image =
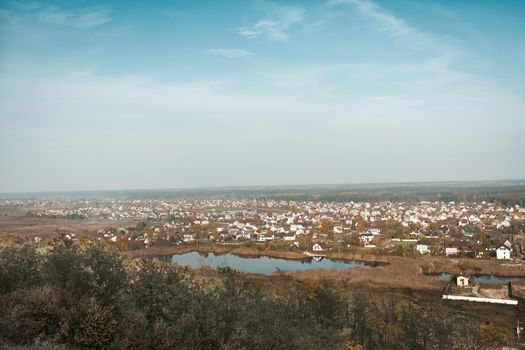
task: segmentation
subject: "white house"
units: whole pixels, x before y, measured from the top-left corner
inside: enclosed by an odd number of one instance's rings
[[[368,233],[363,233],[365,234],[360,234],[359,240],[365,244],[371,243],[373,239],[374,236],[372,234]]]
[[[460,275],[462,276],[457,276],[456,280],[457,286],[461,287],[465,287],[469,285],[469,278],[468,276],[464,276]]]
[[[264,242],[273,240],[275,238],[273,234],[270,236],[265,235],[264,233],[260,233],[259,235],[258,233],[258,239],[256,239],[260,242]]]
[[[324,249],[317,243],[313,245],[312,250],[315,251],[324,251]]]
[[[511,249],[505,244],[496,249],[496,257],[498,260],[503,259],[510,259],[510,256],[511,250]]]
[[[445,255],[448,256],[453,255],[457,255],[458,253],[458,249],[457,247],[453,247],[451,248],[445,248]]]
[[[379,228],[372,228],[371,230],[370,228],[370,233],[373,235],[380,235],[381,231]]]
[[[296,235],[294,234],[285,234],[283,237],[284,241],[295,241],[296,239]]]
[[[416,246],[416,250],[421,254],[426,254],[430,252],[428,248],[428,245],[423,244],[419,244]]]

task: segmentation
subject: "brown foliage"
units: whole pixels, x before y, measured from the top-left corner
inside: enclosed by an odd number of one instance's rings
[[[67,332],[68,324],[66,317],[66,311],[63,306],[63,301],[56,289],[48,286],[43,286],[17,291],[3,296],[0,300],[0,333],[4,337],[13,341],[58,340]]]
[[[74,333],[74,342],[79,345],[91,348],[106,348],[113,340],[117,323],[113,316],[113,308],[100,305],[94,298],[89,298],[82,301],[79,305],[78,323]]]

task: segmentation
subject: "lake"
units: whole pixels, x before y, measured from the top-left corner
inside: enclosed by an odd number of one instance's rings
[[[471,275],[475,281],[482,283],[495,283],[510,282],[525,281],[525,277],[503,277],[491,275]],[[453,276],[454,275],[448,273],[440,273],[435,276],[442,280],[449,281]]]
[[[357,261],[349,261],[335,260],[327,258],[314,257],[296,260],[269,257],[265,256],[253,257],[244,257],[231,254],[230,253],[218,255],[211,253],[188,252],[183,254],[175,255],[171,256],[171,262],[175,264],[189,266],[193,268],[199,268],[204,266],[208,266],[214,268],[220,268],[229,267],[238,271],[270,275],[277,271],[289,271],[319,269],[339,269],[368,268],[380,268],[385,264],[377,263],[372,263]]]

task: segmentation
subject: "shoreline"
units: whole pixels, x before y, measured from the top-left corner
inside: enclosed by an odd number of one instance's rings
[[[278,258],[292,260],[302,260],[310,258],[314,256],[320,256],[334,260],[347,261],[357,261],[381,264],[385,265],[390,264],[389,257],[379,255],[356,253],[326,252],[322,252],[322,254],[315,254],[311,252],[282,251],[276,250],[266,250],[262,251],[257,249],[246,247],[229,247],[214,245],[212,246],[187,246],[165,247],[152,247],[134,251],[122,252],[127,258],[132,259],[143,257],[165,255],[177,255],[191,252],[212,253],[217,255],[228,254],[228,253],[242,257],[259,257],[264,256],[272,258]]]
[[[414,289],[442,289],[444,281],[438,279],[436,275],[443,273],[455,274],[466,273],[473,275],[488,275],[505,278],[525,276],[525,262],[513,263],[507,261],[503,263],[495,260],[463,259],[453,259],[437,256],[422,256],[412,257],[390,256],[343,252],[321,252],[323,257],[336,260],[347,261],[357,261],[375,264],[381,264],[385,268],[374,270],[349,269],[342,271],[335,269],[316,269],[304,271],[287,271],[282,274],[298,279],[311,278],[322,279],[349,280],[351,284],[360,283],[366,283]],[[155,247],[121,253],[131,260],[144,257],[181,254],[190,252],[213,253],[218,255],[230,253],[242,257],[265,257],[298,260],[310,258],[314,254],[307,252],[268,250],[260,250],[249,247],[211,245],[201,246],[183,245],[185,246]]]

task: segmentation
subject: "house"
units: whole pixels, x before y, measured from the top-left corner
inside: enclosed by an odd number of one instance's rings
[[[381,232],[379,228],[372,228],[371,230],[370,228],[370,233],[373,235],[379,235]]]
[[[286,233],[283,237],[284,241],[295,241],[296,239],[296,235],[291,233],[287,234]]]
[[[458,253],[458,249],[457,247],[453,247],[451,248],[445,248],[445,255],[448,256],[453,255],[457,255]]]
[[[333,229],[333,233],[338,234],[344,233],[343,232],[343,227],[341,226],[335,226]]]
[[[461,276],[457,276],[456,279],[457,286],[461,287],[465,287],[469,285],[469,276],[459,275]]]
[[[477,224],[481,222],[481,221],[478,217],[474,215],[470,215],[468,218],[469,223],[472,224]]]
[[[509,219],[508,218],[504,218],[506,219],[502,222],[497,224],[496,228],[498,229],[506,227],[510,227],[511,224]]]
[[[359,240],[365,244],[371,243],[373,239],[373,235],[369,233],[362,233],[364,234],[360,234]]]
[[[496,257],[498,260],[505,259],[510,259],[510,255],[511,251],[512,251],[510,242],[506,241],[503,245],[496,249]]]
[[[421,254],[426,254],[430,252],[428,248],[428,245],[423,244],[419,244],[416,246],[416,250]]]
[[[274,239],[275,238],[273,234],[270,236],[263,233],[259,233],[261,234],[258,234],[258,238],[257,241],[262,242],[270,241]]]
[[[315,251],[324,251],[324,249],[317,243],[313,245],[312,250]]]
[[[467,217],[462,217],[459,222],[458,225],[458,226],[462,227],[468,225],[469,223],[469,221]]]

